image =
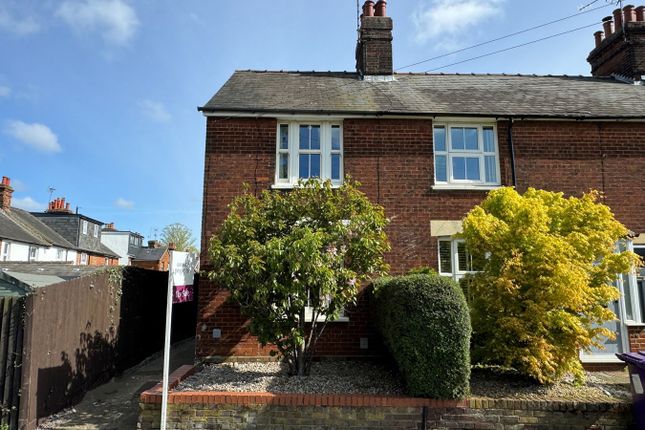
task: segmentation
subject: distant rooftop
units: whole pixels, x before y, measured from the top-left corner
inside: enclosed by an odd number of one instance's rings
[[[24,296],[36,289],[90,275],[105,270],[105,266],[74,266],[69,264],[59,263],[33,263],[0,262],[0,296],[6,295],[15,296]]]

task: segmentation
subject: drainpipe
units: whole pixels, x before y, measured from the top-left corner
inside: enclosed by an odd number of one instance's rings
[[[509,116],[508,138],[511,154],[511,166],[512,182],[513,186],[517,188],[516,166],[515,159],[515,152],[513,140],[513,132],[512,134],[513,126],[513,118]]]

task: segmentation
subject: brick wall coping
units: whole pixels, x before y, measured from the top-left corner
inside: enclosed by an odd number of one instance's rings
[[[632,403],[610,402],[553,401],[541,400],[495,399],[475,397],[465,400],[438,400],[423,398],[388,396],[360,395],[325,394],[303,394],[252,392],[172,391],[169,394],[169,404],[189,404],[202,405],[206,404],[235,405],[263,405],[308,406],[365,407],[426,407],[435,408],[529,410],[554,411],[570,412],[575,411],[629,411]],[[179,368],[170,375],[170,390],[174,388],[183,380],[195,373],[198,367],[187,365]],[[160,383],[154,387],[140,394],[140,402],[146,404],[160,404],[162,400],[162,384]]]

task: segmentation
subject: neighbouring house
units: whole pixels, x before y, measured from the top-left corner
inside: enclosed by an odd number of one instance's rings
[[[27,211],[11,207],[13,189],[9,178],[3,177],[0,186],[0,262],[51,262],[72,263],[76,261],[77,255],[76,247],[56,232]]]
[[[145,269],[161,271],[168,271],[170,250],[174,250],[173,244],[167,245],[155,240],[150,240],[147,247],[140,247],[130,262],[133,266]]]
[[[116,230],[114,223],[109,223],[102,229],[101,242],[110,249],[119,255],[119,259],[118,264],[124,266],[128,266],[132,264],[132,260],[137,256],[138,252],[142,249],[143,237],[141,234],[135,232]]]
[[[392,57],[392,19],[386,15],[386,1],[365,2],[356,50],[357,72],[237,71],[200,110],[206,118],[205,167],[201,257],[208,265],[207,243],[228,213],[228,205],[249,183],[251,191],[291,189],[301,179],[319,177],[340,186],[346,174],[363,183],[362,189],[371,200],[384,206],[391,223],[387,231],[393,248],[387,257],[393,273],[401,273],[418,266],[431,266],[444,275],[459,278],[472,270],[465,246],[455,235],[461,231],[461,219],[494,188],[512,185],[522,192],[532,187],[579,195],[591,189],[599,189],[619,220],[638,236],[625,245],[641,253],[645,244],[645,30],[644,7],[619,9],[604,21],[604,32],[595,33],[596,45],[588,56],[593,76],[394,73]],[[216,359],[231,355],[264,357],[268,352],[245,329],[246,319],[240,315],[238,307],[228,302],[228,291],[203,281],[199,291],[197,357]],[[635,275],[623,275],[616,281],[623,298],[609,305],[619,319],[607,325],[618,334],[616,341],[606,341],[606,348],[581,357],[586,364],[616,362],[614,352],[645,349],[645,291]],[[360,298],[357,307],[348,309],[342,322],[333,322],[317,347],[317,354],[351,356],[378,354],[365,298]]]
[[[65,202],[65,198],[57,198],[50,202],[46,212],[32,212],[31,214],[62,236],[78,250],[75,264],[82,265],[117,265],[120,256],[101,242],[101,228],[103,223],[99,221],[78,213],[73,213],[70,208],[70,204]]]

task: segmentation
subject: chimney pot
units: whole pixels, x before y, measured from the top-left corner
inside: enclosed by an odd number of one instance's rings
[[[636,21],[640,22],[644,22],[645,20],[645,6],[640,6],[635,9],[635,17]]]
[[[603,26],[605,37],[606,38],[607,38],[613,34],[612,22],[613,18],[610,16],[603,18]]]
[[[170,250],[174,250],[176,249],[176,245],[175,244],[171,242],[171,243],[168,244],[168,249]]]
[[[614,23],[614,31],[617,32],[622,28],[623,24],[623,14],[622,9],[619,8],[613,11]]]
[[[626,23],[635,21],[634,6],[632,5],[628,5],[624,7],[623,8],[624,22]]]
[[[374,7],[374,3],[372,0],[368,0],[364,3],[363,8],[363,16],[368,17],[374,16],[375,9]]]
[[[603,35],[604,35],[603,31],[598,31],[594,33],[595,41],[595,46],[598,47],[599,47],[603,40]]]
[[[9,178],[5,176],[3,176],[2,179],[2,185],[9,186],[10,186],[10,178]]]
[[[66,203],[65,209],[67,210],[65,211],[71,212],[70,205],[70,203]]]
[[[387,16],[387,12],[386,8],[387,4],[386,0],[378,0],[376,4],[376,13],[375,11],[376,16],[382,17],[386,17]]]

